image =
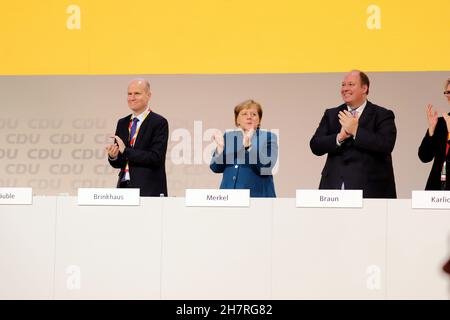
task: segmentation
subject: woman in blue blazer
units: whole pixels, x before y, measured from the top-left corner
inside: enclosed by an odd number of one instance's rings
[[[260,125],[263,113],[260,104],[252,100],[246,100],[234,108],[235,123],[238,128],[237,130],[227,132],[223,135],[218,132],[213,138],[217,145],[216,149],[213,155],[210,166],[211,170],[216,173],[224,173],[220,187],[222,189],[250,189],[250,197],[276,197],[272,172],[278,157],[278,151],[277,136],[269,131],[260,130]]]

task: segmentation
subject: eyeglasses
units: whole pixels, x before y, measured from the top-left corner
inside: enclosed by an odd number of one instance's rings
[[[444,91],[443,94],[445,95],[449,95],[450,93],[450,91]]]

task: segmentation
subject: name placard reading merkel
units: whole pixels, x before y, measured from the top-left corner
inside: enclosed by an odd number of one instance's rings
[[[0,188],[0,204],[7,205],[28,205],[32,204],[32,188],[16,188],[10,187],[12,188]]]
[[[138,206],[140,203],[140,193],[138,188],[122,188],[118,189],[114,188],[78,188],[78,205],[91,205],[95,206],[99,205],[116,206]]]
[[[412,209],[450,209],[450,191],[412,191]]]
[[[246,189],[186,189],[185,198],[185,206],[211,207],[248,207],[250,204],[250,190]]]
[[[363,208],[362,194],[362,190],[312,190],[302,189],[300,190],[296,190],[296,207],[313,207],[318,208],[322,207],[351,208]]]

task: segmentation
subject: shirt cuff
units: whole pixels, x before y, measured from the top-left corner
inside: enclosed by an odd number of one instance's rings
[[[336,136],[336,144],[339,148],[342,144],[343,143],[339,142],[338,137],[338,133]]]

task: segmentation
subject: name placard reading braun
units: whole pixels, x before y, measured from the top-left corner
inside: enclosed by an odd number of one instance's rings
[[[296,190],[296,207],[301,207],[318,208],[322,207],[351,208],[363,208],[362,194],[362,190],[316,190],[302,189],[300,190]]]

